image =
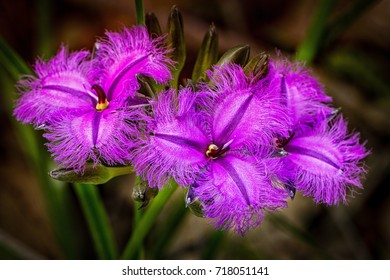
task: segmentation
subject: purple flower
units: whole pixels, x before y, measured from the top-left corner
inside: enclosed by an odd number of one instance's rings
[[[24,123],[31,123],[48,131],[44,135],[49,141],[48,146],[56,161],[63,166],[81,171],[86,161],[99,162],[109,165],[126,164],[129,158],[129,150],[133,145],[131,139],[138,133],[134,124],[136,117],[136,107],[147,102],[135,94],[139,86],[135,75],[140,74],[149,75],[158,82],[163,82],[171,78],[167,63],[170,62],[161,46],[161,39],[151,40],[144,27],[135,27],[131,29],[124,29],[122,33],[106,33],[108,38],[98,42],[95,57],[91,58],[89,53],[85,51],[70,53],[63,46],[56,56],[47,62],[37,61],[35,65],[35,71],[38,77],[27,77],[19,83],[23,96],[18,100],[14,113],[16,118]]]
[[[365,150],[363,145],[359,144],[359,134],[348,134],[347,125],[343,118],[335,116],[338,112],[329,106],[330,99],[316,80],[302,66],[285,61],[273,63],[270,71],[271,87],[278,90],[282,101],[286,106],[286,110],[290,120],[290,134],[288,138],[279,137],[276,144],[283,154],[287,151],[287,156],[280,159],[284,167],[280,176],[293,198],[296,189],[302,191],[303,195],[313,196],[316,203],[325,203],[331,205],[346,201],[346,196],[348,188],[353,193],[353,187],[361,188],[360,177],[365,171],[360,161],[368,154]]]
[[[178,95],[172,90],[160,94],[158,100],[152,103],[152,116],[146,117],[149,133],[144,139],[140,139],[139,147],[136,151],[134,163],[140,174],[153,186],[162,187],[171,176],[180,184],[189,188],[188,203],[198,198],[202,203],[205,216],[214,220],[218,228],[234,228],[238,233],[243,233],[250,227],[260,224],[266,209],[272,210],[285,206],[286,191],[273,186],[274,175],[278,166],[275,161],[270,160],[271,149],[267,149],[276,135],[286,135],[286,117],[279,101],[265,90],[266,79],[253,83],[238,66],[225,66],[210,73],[211,85],[205,85],[196,93],[187,88],[179,91]]]

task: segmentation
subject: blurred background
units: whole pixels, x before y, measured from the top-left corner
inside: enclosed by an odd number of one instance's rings
[[[211,23],[215,23],[219,36],[220,54],[235,45],[250,44],[252,56],[263,50],[275,55],[277,49],[284,55],[304,61],[310,66],[349,122],[351,130],[356,128],[372,153],[366,161],[369,172],[364,181],[364,188],[346,205],[331,207],[314,204],[311,199],[298,194],[287,208],[267,216],[259,228],[250,230],[244,238],[231,232],[216,232],[207,220],[192,215],[184,206],[184,191],[177,190],[164,208],[145,240],[143,257],[149,259],[390,259],[390,81],[389,77],[390,21],[390,1],[358,0],[299,0],[295,1],[281,0],[197,0],[170,0],[162,1],[144,0],[145,11],[155,13],[164,32],[172,5],[177,5],[183,16],[187,54],[187,64],[184,70],[184,77],[189,77],[201,42]],[[1,64],[0,72],[0,259],[93,259],[97,257],[74,189],[69,185],[53,181],[48,185],[41,182],[55,166],[51,163],[38,167],[31,162],[31,149],[22,136],[26,128],[16,122],[12,116],[12,101],[16,98],[15,81]],[[116,30],[136,23],[134,0],[34,0],[0,0],[0,36],[31,66],[37,57],[50,58],[64,42],[72,51],[82,48],[91,50],[97,37],[104,36],[105,30]],[[98,189],[107,212],[119,250],[123,249],[132,231],[135,206],[131,197],[133,176],[129,175],[116,178]],[[45,153],[44,140],[38,135],[40,152]]]

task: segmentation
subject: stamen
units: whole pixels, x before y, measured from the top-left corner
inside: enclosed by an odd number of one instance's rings
[[[275,139],[275,146],[278,148],[282,149],[292,140],[295,135],[295,132],[290,133],[288,138],[279,138]]]
[[[215,159],[218,151],[219,149],[215,144],[211,144],[208,146],[208,150],[206,152],[206,156],[210,158]]]
[[[106,95],[102,87],[96,84],[95,83],[92,87],[93,90],[95,90],[98,96],[98,101],[96,105],[96,110],[101,111],[107,108],[109,104],[108,100],[107,99]]]
[[[230,141],[221,148],[214,144],[210,144],[206,152],[206,156],[212,159],[215,159],[224,155],[225,155],[228,150],[230,150],[229,146],[231,143],[231,141]]]

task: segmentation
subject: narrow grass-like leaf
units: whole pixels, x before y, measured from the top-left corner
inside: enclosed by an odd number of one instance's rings
[[[49,215],[51,227],[63,254],[63,257],[67,259],[78,259],[81,257],[80,246],[82,239],[75,233],[77,232],[72,214],[74,211],[70,191],[63,183],[55,182],[47,174],[48,170],[49,160],[47,152],[39,140],[40,136],[32,127],[20,124],[12,116],[12,109],[16,95],[14,85],[23,75],[32,74],[31,70],[15,51],[0,37],[0,64],[3,70],[9,75],[7,79],[5,75],[1,75],[1,85],[3,94],[3,101],[7,110],[16,132],[22,149],[32,168],[34,169],[40,184],[42,195],[43,193],[46,208]]]
[[[314,16],[312,23],[307,32],[307,34],[297,51],[296,58],[297,60],[305,62],[309,64],[312,63],[318,52],[324,39],[325,35],[327,21],[329,17],[336,2],[336,0],[321,0],[318,6],[317,11]]]
[[[87,222],[93,241],[97,255],[101,259],[117,259],[117,252],[116,245],[110,223],[97,187],[93,185],[83,184],[75,184],[74,186]]]

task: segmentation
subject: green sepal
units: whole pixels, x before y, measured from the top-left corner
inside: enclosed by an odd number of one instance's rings
[[[252,83],[255,83],[260,80],[267,76],[267,75],[269,71],[269,56],[266,52],[262,52],[251,59],[244,68],[246,75],[252,79]]]
[[[148,32],[152,38],[156,38],[161,36],[162,35],[162,31],[158,20],[155,14],[153,13],[146,13],[145,18],[145,24],[147,28]]]
[[[195,83],[202,79],[205,80],[206,78],[206,70],[210,69],[212,65],[216,63],[218,59],[218,35],[214,24],[211,24],[209,31],[205,35],[201,46],[199,50],[198,55],[194,67],[192,75],[192,81]]]
[[[113,167],[109,167],[99,164],[95,165],[91,163],[87,163],[83,172],[76,172],[74,169],[60,168],[55,169],[49,172],[49,175],[53,178],[57,180],[62,181],[73,183],[88,184],[92,184],[96,185],[99,184],[103,184],[115,177],[132,173],[133,171],[133,166]]]
[[[152,199],[158,194],[159,190],[158,188],[151,188],[148,183],[148,182],[144,180],[139,176],[137,176],[136,179],[132,194],[132,197],[134,200],[142,203],[140,207],[141,208],[143,208],[147,206],[151,200]]]
[[[250,46],[248,45],[241,45],[234,47],[225,52],[215,65],[221,66],[226,64],[235,63],[241,65],[239,66],[244,66],[248,62],[250,53]]]
[[[176,6],[173,6],[169,15],[168,20],[168,48],[172,50],[169,54],[170,58],[175,62],[171,70],[173,78],[170,82],[170,84],[172,87],[177,89],[180,75],[185,63],[186,59],[186,48],[184,36],[183,20],[181,14]]]

